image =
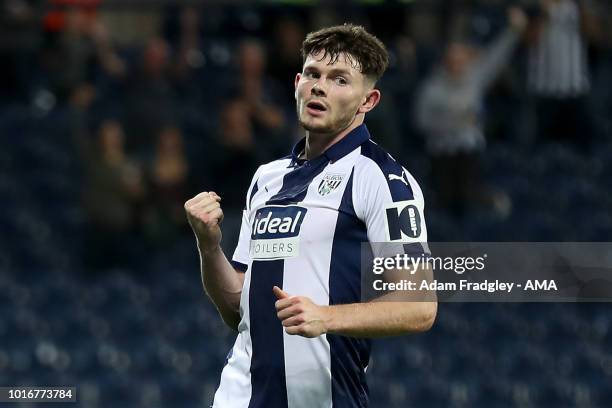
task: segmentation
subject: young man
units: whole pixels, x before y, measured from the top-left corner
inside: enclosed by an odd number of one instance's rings
[[[433,323],[437,308],[436,302],[361,302],[361,281],[360,254],[362,242],[426,242],[427,236],[423,215],[424,203],[420,188],[411,175],[372,140],[364,123],[365,114],[376,107],[382,94],[374,86],[388,65],[388,55],[383,44],[360,26],[345,25],[322,29],[307,36],[302,47],[303,71],[295,76],[296,113],[307,135],[294,148],[291,155],[264,165],[257,170],[247,194],[239,243],[230,263],[220,249],[222,212],[219,196],[213,192],[202,192],[184,204],[188,218],[197,238],[204,286],[225,322],[239,332],[222,374],[213,406],[222,408],[333,407],[367,407],[368,395],[365,373],[369,360],[370,338],[426,331]]]

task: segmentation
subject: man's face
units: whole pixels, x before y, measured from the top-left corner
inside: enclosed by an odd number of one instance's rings
[[[366,96],[371,88],[370,82],[360,71],[354,58],[347,57],[344,53],[340,54],[338,60],[330,65],[331,56],[327,55],[323,60],[324,51],[309,55],[304,64],[302,73],[296,76],[295,85],[295,94],[298,119],[302,127],[311,132],[325,134],[336,134],[348,127],[353,121],[361,106],[366,100]]]
[[[447,72],[454,78],[460,78],[464,75],[466,68],[470,61],[470,57],[471,53],[469,47],[463,44],[459,43],[452,43],[446,51],[445,59],[444,61]]]

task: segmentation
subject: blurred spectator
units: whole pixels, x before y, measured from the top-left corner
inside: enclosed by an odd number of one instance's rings
[[[298,72],[301,72],[302,64],[302,60],[300,52],[302,42],[305,36],[305,29],[297,19],[289,17],[282,17],[275,26],[274,37],[274,58],[270,58],[269,67],[270,74],[282,84],[285,91],[285,100],[289,101],[293,101],[294,97],[294,90],[292,85]]]
[[[596,130],[589,115],[588,96],[590,89],[589,70],[586,40],[595,40],[599,34],[597,22],[584,0],[540,0],[540,9],[529,28],[530,49],[528,63],[528,85],[531,92],[536,97],[537,137],[570,140],[583,144],[593,135]]]
[[[186,225],[186,218],[184,214],[184,203],[190,194],[189,181],[189,173],[190,167],[185,154],[182,134],[179,128],[171,126],[161,130],[158,137],[155,153],[148,169],[149,187],[149,193],[147,203],[146,230],[149,241],[154,244],[167,244],[172,242]]]
[[[211,178],[205,182],[204,191],[214,186],[215,191],[221,196],[224,210],[223,232],[225,237],[223,241],[224,249],[229,249],[236,244],[240,228],[242,210],[245,206],[245,197],[244,192],[248,190],[252,177],[258,166],[262,163],[257,154],[256,141],[253,124],[249,117],[249,107],[245,102],[239,99],[228,101],[223,107],[220,115],[219,132],[214,141],[210,143],[206,158],[208,164],[206,173]]]
[[[153,145],[153,139],[159,129],[171,123],[175,123],[177,114],[175,108],[177,98],[169,78],[170,62],[170,51],[167,42],[161,38],[151,38],[142,53],[140,64],[131,74],[127,86],[126,126],[129,136],[127,147],[130,152],[144,153],[143,150]]]
[[[115,79],[122,79],[126,72],[126,67],[125,63],[116,51],[111,41],[107,30],[103,23],[97,20],[95,15],[87,9],[75,8],[68,8],[63,14],[61,26],[55,27],[58,31],[49,35],[50,41],[44,56],[51,89],[62,100],[69,96],[73,88],[84,81],[92,81],[100,75]]]
[[[45,56],[45,60],[51,89],[62,101],[68,96],[73,88],[78,84],[92,79],[93,75],[95,52],[94,44],[88,34],[88,29],[90,22],[93,17],[84,10],[76,8],[69,8],[63,13],[62,26],[56,28],[60,30],[50,37],[50,43]]]
[[[95,45],[97,61],[105,74],[114,79],[123,79],[127,72],[127,65],[116,50],[112,41],[107,27],[100,21],[94,21],[89,28],[89,34]]]
[[[133,238],[138,230],[139,224],[138,211],[145,196],[145,186],[140,167],[128,157],[124,149],[124,135],[122,125],[114,120],[106,120],[100,125],[97,137],[97,143],[89,148],[84,158],[87,166],[87,176],[84,193],[84,203],[88,218],[87,259],[90,266],[101,267],[124,265],[132,259],[132,252],[136,246],[135,241],[126,246],[122,240]]]
[[[238,80],[236,92],[238,98],[246,109],[246,116],[251,123],[257,142],[258,149],[265,154],[261,161],[270,160],[280,154],[284,154],[286,149],[292,144],[291,135],[287,132],[288,122],[284,108],[288,106],[293,106],[293,101],[283,101],[282,87],[273,79],[265,75],[266,69],[266,54],[262,44],[254,40],[249,39],[243,41],[238,48]]]
[[[457,215],[463,214],[468,207],[479,202],[485,198],[480,178],[479,157],[486,144],[483,129],[483,97],[488,88],[510,56],[527,24],[527,18],[519,8],[511,8],[508,13],[509,26],[493,43],[482,56],[478,56],[470,46],[461,42],[453,42],[448,45],[445,53],[442,67],[429,78],[424,84],[416,106],[416,120],[425,138],[427,151],[431,157],[434,186],[439,205],[445,208],[449,208]]]
[[[223,106],[220,116],[219,132],[216,138],[209,146],[207,158],[209,164],[207,174],[213,179],[208,182],[213,185],[214,180],[225,180],[226,182],[218,184],[217,193],[222,197],[224,209],[233,210],[241,210],[245,203],[244,191],[249,187],[252,175],[261,162],[257,154],[256,141],[253,124],[249,118],[249,107],[242,99],[236,99],[228,102]]]
[[[206,62],[203,47],[203,41],[201,37],[200,16],[200,12],[196,7],[190,6],[186,6],[180,10],[177,38],[174,45],[176,49],[176,54],[174,58],[172,75],[175,82],[179,87],[181,95],[194,98],[198,95],[199,87],[194,87],[192,81],[196,72],[205,66]]]

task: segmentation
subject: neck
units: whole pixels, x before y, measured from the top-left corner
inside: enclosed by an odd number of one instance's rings
[[[310,160],[321,155],[330,147],[342,139],[349,133],[363,123],[364,119],[364,115],[356,115],[349,125],[339,132],[335,133],[319,133],[308,131],[306,133],[306,141],[304,155],[305,153],[305,159]]]

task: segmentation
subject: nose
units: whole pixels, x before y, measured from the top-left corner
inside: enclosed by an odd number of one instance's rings
[[[311,90],[311,94],[317,96],[325,96],[325,91],[323,90],[319,84],[319,82],[317,82],[312,86]]]

